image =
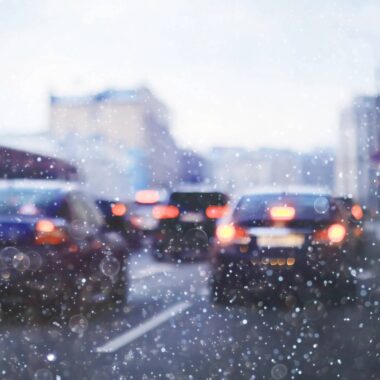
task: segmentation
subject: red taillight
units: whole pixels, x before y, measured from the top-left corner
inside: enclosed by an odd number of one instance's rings
[[[210,206],[206,208],[206,216],[211,219],[219,219],[225,217],[228,212],[229,211],[228,206]]]
[[[330,226],[327,231],[327,235],[329,239],[332,243],[341,243],[344,239],[346,235],[346,228],[342,225],[338,223],[337,223]]]
[[[153,208],[152,213],[154,218],[159,219],[170,219],[177,218],[179,215],[179,210],[176,206],[170,205],[158,205]]]
[[[275,206],[270,208],[269,212],[270,212],[271,219],[275,221],[289,221],[293,219],[294,219],[296,212],[294,208],[293,207],[281,206]]]
[[[150,189],[146,190],[141,190],[137,192],[135,198],[136,202],[144,204],[153,204],[158,202],[160,198],[160,195],[158,191],[154,190],[148,190]]]
[[[42,219],[37,222],[35,226],[35,230],[40,233],[49,233],[54,231],[55,227],[54,223],[51,221]]]
[[[231,223],[227,225],[221,225],[217,227],[216,232],[216,236],[220,244],[225,245],[232,243],[243,244],[248,244],[250,239],[245,229],[241,227],[232,225]]]
[[[363,211],[360,205],[356,204],[352,206],[351,211],[351,215],[358,221],[362,219],[364,215]]]
[[[111,210],[113,215],[116,216],[124,216],[127,211],[127,207],[122,203],[115,203],[114,205],[113,203]]]
[[[67,236],[65,232],[60,228],[55,225],[51,220],[43,219],[38,221],[35,225],[35,233],[36,231],[35,241],[37,244],[44,245],[57,245],[65,243],[67,240]]]

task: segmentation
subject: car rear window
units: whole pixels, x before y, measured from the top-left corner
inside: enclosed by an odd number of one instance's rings
[[[31,216],[44,214],[45,215],[49,213],[51,207],[56,206],[55,201],[58,197],[58,190],[25,189],[23,188],[18,189],[10,188],[0,189],[0,215],[27,215]]]
[[[169,203],[178,207],[182,211],[204,211],[209,205],[216,206],[222,206],[226,205],[227,201],[227,197],[225,194],[216,192],[204,193],[196,193],[173,193],[170,198]]]
[[[271,220],[270,209],[278,206],[293,207],[295,210],[294,220],[311,221],[322,221],[332,219],[336,214],[336,207],[329,196],[310,195],[268,194],[263,194],[261,195],[253,195],[243,196],[239,202],[234,212],[234,219],[238,221],[266,221]]]

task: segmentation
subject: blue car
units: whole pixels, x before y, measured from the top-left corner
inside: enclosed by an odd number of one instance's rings
[[[126,267],[127,263],[127,254],[125,241],[121,235],[107,229],[102,216],[91,198],[74,185],[58,181],[16,180],[0,182],[0,297],[3,305],[47,305],[58,311],[63,309],[84,311],[95,304],[109,303],[116,307],[124,305],[127,299],[128,280]]]

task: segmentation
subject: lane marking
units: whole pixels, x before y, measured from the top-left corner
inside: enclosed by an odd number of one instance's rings
[[[163,265],[159,266],[154,266],[143,269],[139,271],[131,276],[132,280],[138,280],[151,276],[155,274],[169,272],[171,272],[175,269],[170,265],[161,266]]]
[[[101,353],[111,353],[116,351],[122,347],[130,343],[140,337],[177,315],[181,313],[187,309],[192,306],[192,303],[185,301],[175,304],[174,306],[170,307],[162,312],[155,315],[147,320],[136,327],[128,331],[109,341],[100,347],[96,348],[96,352]]]

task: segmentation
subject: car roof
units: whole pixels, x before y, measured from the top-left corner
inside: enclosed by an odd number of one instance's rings
[[[330,197],[331,193],[328,189],[324,188],[317,187],[311,186],[289,186],[284,188],[268,187],[259,187],[254,189],[248,190],[240,194],[240,197],[245,196],[280,194],[293,195],[309,195]]]
[[[20,179],[14,179],[7,180],[9,179],[0,180],[0,189],[20,189],[43,190],[56,190],[62,192],[68,192],[79,189],[79,185],[77,183],[54,180]]]

